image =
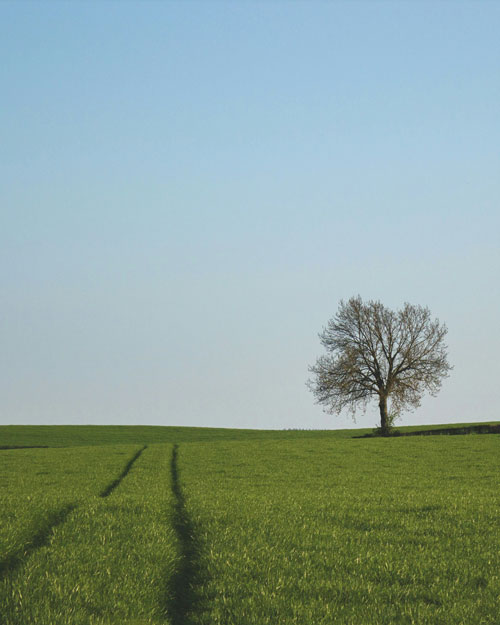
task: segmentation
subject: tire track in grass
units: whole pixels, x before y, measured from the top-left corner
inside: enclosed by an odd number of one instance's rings
[[[51,512],[43,521],[31,539],[16,551],[5,556],[0,562],[0,580],[16,571],[30,556],[34,552],[42,547],[48,545],[55,529],[64,522],[68,516],[77,506],[75,503],[70,503],[58,510]]]
[[[173,525],[180,547],[180,563],[176,571],[170,580],[166,597],[164,603],[164,608],[172,625],[188,625],[193,622],[191,615],[199,609],[201,599],[199,589],[202,577],[200,563],[200,545],[195,528],[186,509],[184,496],[180,485],[178,463],[178,445],[174,443],[171,460],[171,470],[172,490],[174,497]]]
[[[105,498],[109,496],[119,485],[122,481],[127,475],[136,461],[147,447],[145,444],[141,449],[137,451],[127,463],[124,468],[121,474],[109,484],[99,495],[101,498]]]
[[[34,552],[43,547],[48,545],[55,529],[64,523],[71,512],[79,506],[75,503],[70,503],[57,510],[50,512],[41,522],[38,528],[31,538],[18,549],[6,555],[0,561],[0,580],[16,571]],[[127,463],[119,476],[115,479],[100,493],[100,497],[108,497],[127,475],[135,462],[147,447],[146,445],[137,451]]]

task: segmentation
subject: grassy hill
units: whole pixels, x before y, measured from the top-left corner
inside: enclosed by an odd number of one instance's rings
[[[314,438],[352,438],[369,434],[372,430],[368,428],[360,429],[320,430],[264,430],[170,426],[90,425],[0,425],[0,448],[4,447],[40,446],[59,447],[105,445],[201,442],[259,440],[292,440]],[[480,425],[479,423],[462,424],[415,426],[397,428],[402,432],[448,428],[461,428]]]
[[[277,431],[138,426],[1,426],[0,443],[54,445],[46,449],[0,450],[0,620],[3,625],[193,625],[432,625],[497,624],[500,610],[500,435],[361,438],[369,430]]]

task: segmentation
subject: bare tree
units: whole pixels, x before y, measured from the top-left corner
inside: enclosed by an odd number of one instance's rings
[[[380,411],[380,429],[382,434],[388,433],[394,419],[403,408],[414,408],[420,405],[421,396],[427,391],[432,395],[436,395],[452,367],[447,363],[447,348],[443,341],[447,331],[446,326],[432,319],[428,308],[406,303],[401,310],[395,312],[385,307],[378,301],[370,301],[365,304],[359,296],[340,303],[339,310],[319,336],[328,353],[318,358],[316,364],[308,369],[316,377],[308,383],[318,403],[323,404],[327,412],[339,414],[345,407],[353,413],[360,407],[364,409],[371,398],[377,398]],[[391,413],[387,412],[389,397],[391,402]]]

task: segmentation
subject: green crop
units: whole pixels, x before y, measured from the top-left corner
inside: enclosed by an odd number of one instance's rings
[[[281,440],[333,437],[352,437],[353,430],[322,431],[316,430],[253,430],[245,429],[145,426],[115,426],[111,425],[95,426],[53,426],[16,426],[0,426],[0,449],[10,446],[42,446],[55,447],[130,444],[145,444],[199,442],[260,440],[277,439]],[[372,430],[357,430],[356,434],[369,432]]]
[[[136,446],[104,447],[53,450],[47,449],[32,449],[4,450],[0,452],[0,572],[18,565],[25,551],[30,551],[45,541],[52,527],[63,521],[70,511],[78,505],[81,500],[105,488],[111,477],[118,474],[126,460],[135,450]]]
[[[117,438],[135,445],[108,445],[112,430],[85,429],[85,438],[95,441],[95,447],[82,447],[79,429],[49,430],[38,433],[38,440],[57,444],[56,435],[66,435],[68,448],[2,450],[0,456],[0,625],[373,625],[497,625],[500,604],[500,436],[494,435],[404,437],[388,439],[353,438],[361,432],[259,432],[217,431],[210,442],[209,431],[125,428]],[[36,431],[23,441],[19,429],[16,435],[19,446],[37,438]],[[153,435],[163,443],[150,443]]]
[[[500,608],[500,438],[478,436],[407,439],[280,442],[200,445],[183,445],[180,450],[180,468],[189,513],[197,530],[203,579],[197,589],[201,608],[192,617],[194,623],[215,625],[320,624],[370,625],[498,623]]]
[[[17,572],[3,582],[3,624],[8,625],[21,624],[74,625],[114,623],[146,623],[165,622],[171,593],[170,583],[178,558],[178,548],[172,524],[171,453],[167,446],[152,446],[134,453],[116,477],[108,474],[107,488],[102,479],[94,482],[93,493],[81,498],[69,515],[52,530],[49,541],[36,549]],[[81,471],[80,480],[83,488],[86,473]],[[114,448],[97,448],[104,452],[113,453]]]

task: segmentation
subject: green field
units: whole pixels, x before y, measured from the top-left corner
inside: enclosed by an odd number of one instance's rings
[[[182,428],[98,426],[1,426],[0,446],[17,448],[0,450],[0,624],[5,625],[163,624],[190,625],[343,624],[347,625],[404,624],[482,625],[500,623],[500,434],[359,439],[368,430],[318,431],[265,431]]]

